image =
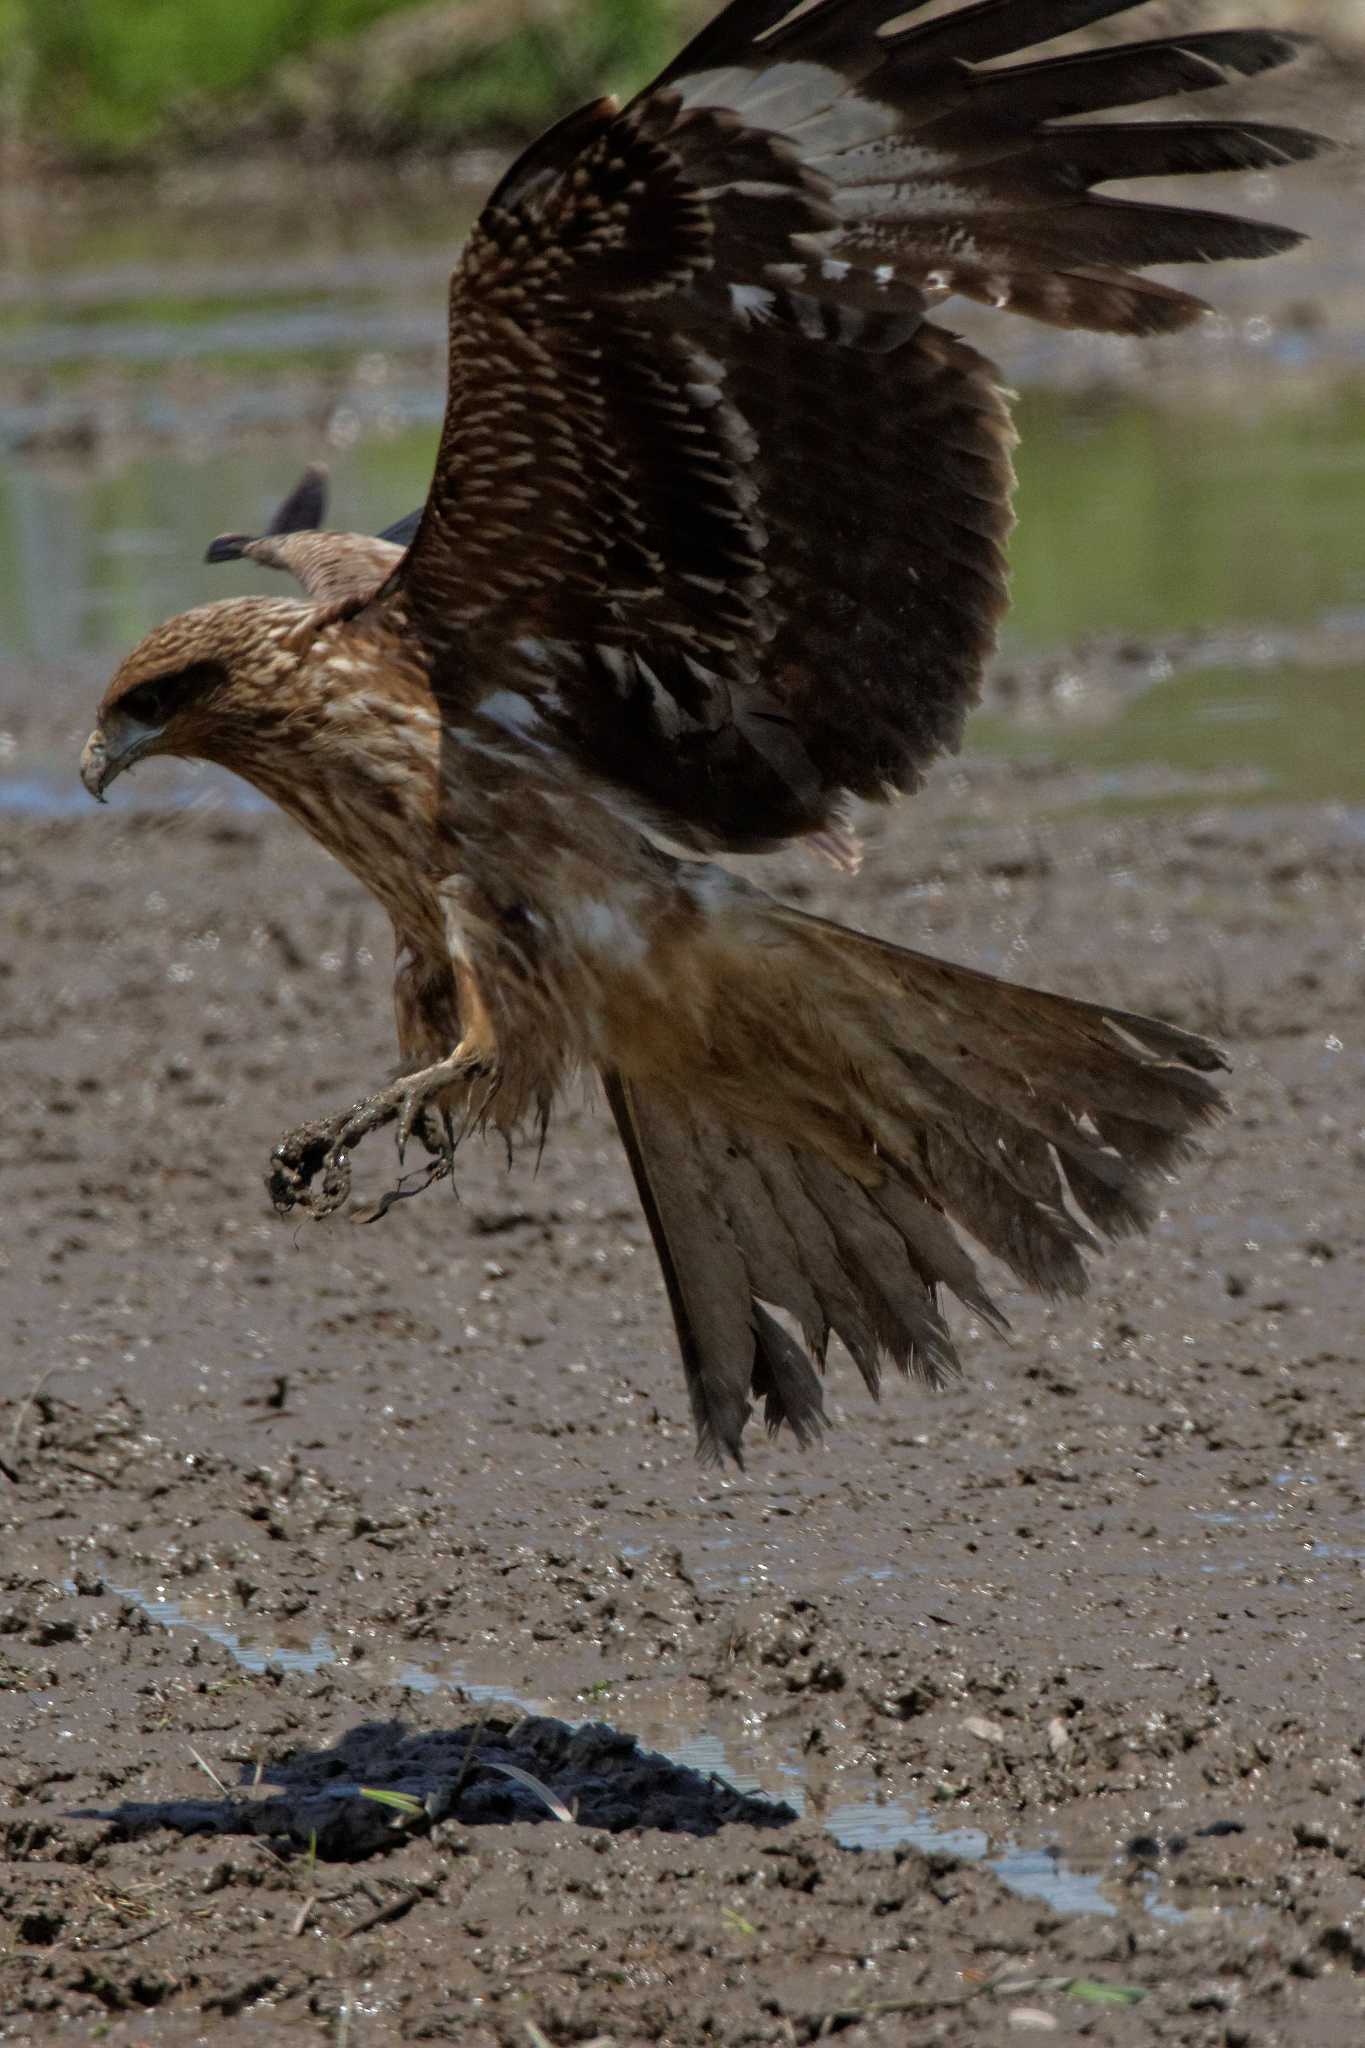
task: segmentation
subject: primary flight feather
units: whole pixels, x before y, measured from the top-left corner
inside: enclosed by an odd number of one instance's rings
[[[539,1127],[572,1072],[600,1072],[663,1266],[703,1452],[736,1455],[752,1398],[805,1441],[822,1423],[819,1364],[836,1332],[874,1389],[884,1358],[934,1381],[957,1367],[940,1290],[994,1316],[962,1233],[1043,1292],[1079,1290],[1095,1237],[1143,1226],[1147,1193],[1218,1107],[1216,1048],[1168,1024],[1011,985],[796,913],[701,856],[758,851],[803,836],[848,861],[847,802],[910,789],[959,737],[1005,608],[1013,430],[995,370],[931,316],[954,295],[1069,327],[1143,336],[1187,326],[1201,302],[1141,274],[1148,266],[1274,254],[1298,237],[1258,221],[1098,193],[1110,181],[1282,165],[1317,153],[1315,136],[1237,119],[1116,122],[1113,111],[1267,71],[1296,54],[1296,38],[1258,30],[1210,32],[1038,57],[1035,47],[1131,7],[1135,0],[981,0],[943,12],[877,0],[736,0],[625,108],[604,100],[560,122],[511,168],[484,209],[451,280],[448,404],[425,508],[380,538],[322,532],[322,480],[310,473],[265,537],[225,536],[210,553],[291,570],[307,598],[239,598],[186,613],[150,634],[115,675],[82,762],[92,792],[147,753],[204,757],[241,773],[308,827],[382,902],[394,924],[401,1081],[284,1143],[274,1165],[276,1198],[326,1209],[345,1197],[351,1147],[384,1122],[424,1138],[442,1172],[463,1126]]]

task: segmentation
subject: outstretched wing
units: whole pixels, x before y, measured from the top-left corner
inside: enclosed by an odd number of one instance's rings
[[[1299,238],[1262,222],[1094,194],[1108,180],[1277,165],[1317,153],[1313,136],[1239,121],[1119,123],[1080,118],[1270,69],[1296,52],[1296,38],[1257,31],[1208,33],[1006,65],[998,62],[1134,4],[1134,0],[979,0],[927,19],[895,0],[736,0],[624,111],[605,101],[561,122],[515,166],[492,197],[451,280],[449,398],[435,478],[419,527],[388,591],[427,644],[452,713],[490,702],[521,730],[538,727],[592,771],[633,792],[694,842],[748,848],[828,825],[846,791],[870,797],[913,785],[935,753],[956,744],[1004,608],[1012,478],[1008,411],[989,363],[925,317],[954,293],[1061,325],[1138,335],[1174,330],[1203,310],[1196,299],[1138,274],[1146,265],[1269,255]]]

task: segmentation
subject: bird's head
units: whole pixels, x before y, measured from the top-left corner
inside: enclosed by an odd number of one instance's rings
[[[257,727],[276,687],[299,660],[299,626],[310,616],[310,607],[290,599],[237,598],[199,607],[174,618],[150,632],[120,665],[105,694],[81,758],[81,778],[91,795],[101,800],[115,777],[154,753],[233,764],[234,735]]]

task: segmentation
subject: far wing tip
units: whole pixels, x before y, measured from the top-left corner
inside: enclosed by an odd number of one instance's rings
[[[204,558],[207,563],[214,564],[242,559],[246,549],[251,543],[253,536],[245,534],[223,534],[210,542]]]
[[[272,520],[268,532],[277,535],[320,528],[326,515],[328,488],[328,472],[325,464],[313,463],[307,466],[298,482],[279,507]]]

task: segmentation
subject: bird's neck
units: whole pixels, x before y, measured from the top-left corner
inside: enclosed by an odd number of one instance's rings
[[[245,778],[295,820],[374,894],[399,924],[410,926],[429,918],[441,771],[441,722],[434,701],[406,676],[396,676],[380,661],[340,643],[301,663],[295,689],[281,692],[247,734],[232,735],[221,756],[222,764]]]
[[[558,904],[591,898],[603,872],[653,888],[661,857],[643,835],[641,821],[606,800],[538,730],[533,706],[516,693],[493,692],[458,718],[444,717],[435,694],[399,644],[388,650],[340,634],[304,657],[294,687],[280,690],[234,747],[216,756],[297,820],[381,902],[400,930],[443,951],[466,897],[484,916],[533,915],[548,929]]]

